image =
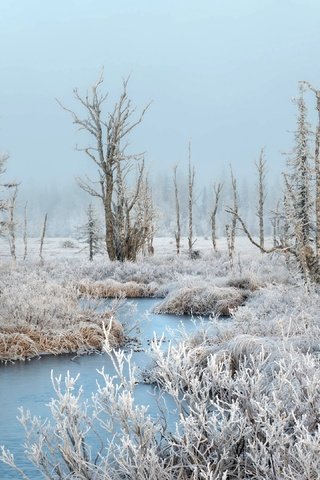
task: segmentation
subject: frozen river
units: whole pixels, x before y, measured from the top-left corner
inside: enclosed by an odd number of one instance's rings
[[[49,416],[49,409],[47,405],[54,394],[50,378],[50,374],[53,369],[54,376],[62,375],[62,377],[69,371],[72,376],[80,373],[79,385],[83,385],[84,397],[90,397],[92,392],[96,390],[96,382],[100,377],[97,370],[103,367],[107,373],[113,372],[112,362],[107,354],[95,354],[77,357],[73,355],[53,356],[44,356],[40,359],[33,359],[29,361],[10,364],[0,366],[0,445],[5,445],[14,455],[17,463],[33,480],[44,479],[25,458],[23,445],[24,437],[24,430],[17,420],[18,406],[30,410],[32,414],[45,418]],[[137,320],[137,332],[135,328],[130,334],[138,337],[141,341],[140,350],[133,353],[133,361],[142,371],[150,365],[152,360],[148,352],[149,344],[155,333],[159,339],[163,333],[167,340],[173,337],[171,329],[176,329],[181,325],[189,333],[199,328],[200,321],[187,316],[178,317],[173,315],[156,315],[151,313],[153,307],[160,300],[150,299],[140,299],[134,301],[136,308],[132,309],[129,304],[125,304],[118,313],[118,318],[132,326]],[[136,402],[140,404],[149,404],[151,413],[156,415],[158,394],[154,387],[141,382],[137,387],[135,395]],[[0,462],[0,479],[5,480],[22,478],[17,473]],[[162,348],[166,348],[166,341]]]

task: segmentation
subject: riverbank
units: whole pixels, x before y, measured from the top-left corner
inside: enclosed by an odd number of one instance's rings
[[[287,271],[282,256],[274,257],[272,266],[263,255],[244,253],[242,262],[232,266],[226,252],[214,252],[205,243],[200,257],[192,261],[185,252],[179,256],[167,254],[169,243],[160,254],[150,257],[142,257],[135,263],[110,262],[105,257],[97,256],[92,263],[85,259],[83,255],[64,256],[66,248],[61,246],[57,256],[41,263],[34,257],[13,262],[9,259],[3,260],[0,269],[0,361],[22,360],[43,354],[85,353],[102,350],[104,340],[104,327],[108,329],[111,317],[110,342],[115,347],[123,344],[125,336],[122,326],[117,320],[116,305],[103,313],[91,308],[84,310],[79,299],[120,298],[159,298],[159,303],[155,309],[156,313],[203,316],[232,315],[240,306],[245,304],[257,290],[274,283],[285,285],[292,283],[292,275]]]
[[[33,261],[0,267],[1,318],[18,326],[21,320],[36,328],[42,321],[42,329],[49,331],[53,324],[59,328],[75,330],[83,323],[82,314],[88,315],[87,324],[102,323],[103,309],[110,306],[111,298],[140,295],[148,302],[158,301],[152,311],[162,313],[208,315],[206,324],[196,331],[183,332],[182,318],[180,342],[161,342],[161,315],[152,319],[158,340],[149,340],[151,350],[145,375],[141,375],[131,361],[134,354],[108,346],[110,369],[100,372],[101,380],[88,406],[77,393],[76,380],[67,375],[64,385],[54,380],[57,398],[51,401],[52,414],[59,427],[59,439],[54,424],[47,429],[47,424],[27,416],[20,418],[27,431],[38,432],[29,444],[28,452],[39,470],[45,469],[34,453],[34,445],[41,451],[51,452],[46,458],[50,465],[57,465],[66,476],[69,468],[65,458],[72,452],[74,474],[81,474],[83,468],[98,479],[109,478],[154,478],[231,479],[235,478],[303,480],[316,479],[320,468],[318,450],[319,443],[320,375],[320,298],[318,285],[306,287],[293,260],[280,255],[264,255],[244,250],[239,259],[232,264],[226,252],[205,251],[194,261],[186,255],[166,255],[142,258],[135,264],[110,262],[98,257],[93,261],[57,258],[40,264]],[[156,411],[148,412],[149,399],[144,395],[140,404],[136,404],[135,392],[149,386],[157,388],[167,400]],[[102,446],[96,463],[91,450],[92,435],[102,427],[113,437],[112,446],[107,442]],[[128,312],[126,323],[130,328],[136,320],[134,313]],[[69,435],[70,431],[82,441],[81,451],[76,449],[77,443]],[[67,455],[57,458],[51,442]],[[174,425],[167,421],[173,409],[176,413]],[[224,321],[218,316],[227,312],[230,320]],[[10,459],[4,451],[1,459],[10,464]],[[179,325],[179,316],[172,320]],[[141,327],[148,321],[141,318]],[[112,313],[117,316],[116,304]]]

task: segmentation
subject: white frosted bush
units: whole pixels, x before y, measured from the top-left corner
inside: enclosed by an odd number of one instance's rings
[[[148,407],[135,405],[134,392],[138,381],[136,369],[131,363],[131,355],[109,350],[114,362],[117,378],[101,371],[101,383],[89,402],[81,401],[81,390],[76,389],[76,379],[66,376],[64,388],[61,378],[53,379],[56,395],[50,406],[52,417],[51,423],[41,421],[22,410],[20,420],[27,430],[26,454],[36,466],[49,479],[155,479],[256,479],[316,480],[320,467],[319,444],[320,373],[318,358],[295,351],[283,341],[282,350],[270,341],[266,350],[266,343],[244,336],[214,350],[206,342],[193,346],[187,342],[169,346],[168,354],[163,352],[159,343],[153,342],[156,380],[175,403],[178,413],[175,427],[168,429],[166,419],[168,412],[160,409],[157,418],[150,418]],[[15,468],[11,454],[3,447],[2,460]],[[102,444],[93,442],[94,438],[104,440]]]
[[[154,309],[155,313],[169,313],[177,315],[216,315],[214,314],[228,315],[235,308],[242,304],[247,297],[248,293],[239,289],[228,287],[221,288],[216,286],[211,287],[205,284],[198,286],[187,286],[176,289],[169,293],[165,299]]]

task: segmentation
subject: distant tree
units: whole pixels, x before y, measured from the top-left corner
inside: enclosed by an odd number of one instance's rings
[[[1,217],[0,222],[0,235],[3,236],[7,234],[8,232],[8,220],[7,216],[8,208],[8,201],[6,197],[6,195],[4,195],[0,200],[0,213]],[[6,170],[5,166],[7,161],[9,157],[8,155],[0,153],[0,177],[4,174]],[[3,183],[1,186],[4,187]]]
[[[88,248],[89,256],[89,260],[92,261],[95,254],[100,253],[102,248],[101,235],[101,226],[96,213],[92,205],[93,204],[89,204],[87,211],[87,220],[85,224],[79,228],[79,238],[81,242],[86,244],[86,248]]]
[[[316,232],[316,255],[319,260],[320,256],[320,90],[312,86],[309,82],[304,81],[300,83],[301,96],[303,100],[303,87],[307,86],[314,94],[316,98],[316,109],[318,113],[318,120],[316,128],[315,137],[314,159],[315,189],[315,210],[316,224],[315,228]],[[302,165],[303,171],[301,175],[305,180],[306,185],[304,191],[302,188],[301,199],[306,206],[305,209],[307,215],[304,219],[306,230],[305,237],[309,233],[310,227],[310,221],[308,208],[310,208],[309,196],[310,170],[308,163],[308,149],[306,145],[306,153],[305,151],[306,161]],[[303,102],[303,107],[300,107],[300,118],[304,112],[306,116],[306,109]],[[305,128],[304,137],[306,137],[310,132],[308,129],[309,123]]]
[[[137,219],[143,231],[143,235],[141,241],[145,243],[140,247],[145,255],[146,251],[150,257],[154,254],[154,247],[153,245],[155,229],[154,223],[155,215],[155,210],[154,206],[153,201],[152,191],[147,177],[143,183],[139,197],[137,208],[139,213]]]
[[[274,238],[273,247],[267,248],[260,242],[254,240],[247,226],[239,214],[233,209],[228,208],[228,212],[236,216],[249,240],[262,251],[268,253],[276,251],[282,251],[295,257],[305,280],[307,284],[311,282],[320,283],[320,268],[318,252],[320,248],[320,152],[320,90],[316,90],[307,82],[300,82],[299,89],[299,96],[295,101],[298,108],[297,127],[294,136],[294,147],[288,159],[287,170],[284,175],[284,197],[282,213],[277,212],[274,220],[278,232],[283,231],[279,239]],[[316,94],[316,107],[319,113],[319,124],[316,130],[315,139],[315,168],[312,168],[309,144],[311,135],[311,128],[307,119],[307,109],[304,98],[304,94],[306,85]],[[315,230],[315,249],[312,242],[312,234]],[[315,195],[312,195],[313,184],[315,187]],[[315,226],[311,221],[315,217]]]
[[[219,206],[220,198],[222,190],[222,183],[219,182],[218,184],[214,184],[213,188],[214,196],[213,205],[210,217],[211,223],[211,236],[213,247],[215,251],[217,250],[216,239],[216,219],[217,211]]]
[[[23,259],[26,260],[28,253],[28,219],[27,210],[28,202],[26,202],[24,209],[24,219],[23,236],[24,250],[24,254]]]
[[[3,196],[0,200],[0,235],[6,237],[9,243],[10,253],[13,260],[16,260],[16,227],[15,210],[19,184],[15,182],[6,182],[1,184],[1,186],[3,189]],[[4,174],[6,170],[6,163],[9,157],[7,154],[0,154],[0,177]]]
[[[239,217],[238,213],[239,207],[238,197],[237,184],[236,178],[234,177],[233,170],[230,164],[231,185],[232,189],[232,195],[233,203],[232,208],[227,207],[227,211],[232,214],[231,217],[231,225],[226,225],[226,233],[229,255],[230,259],[232,260],[234,256],[235,250],[235,244],[236,230],[237,222]]]
[[[265,157],[264,150],[262,147],[258,161],[255,164],[258,176],[258,199],[257,214],[259,222],[259,242],[263,250],[265,242],[264,223],[264,219],[266,195],[266,187],[265,183],[266,171],[266,162]]]
[[[188,234],[188,245],[189,255],[193,257],[193,246],[195,242],[193,239],[193,215],[194,195],[194,191],[195,169],[191,162],[191,142],[189,142],[188,151],[188,221],[188,227],[189,225]]]
[[[40,243],[39,254],[41,262],[43,262],[43,250],[44,242],[46,234],[47,228],[47,223],[48,215],[46,212],[44,219],[40,240]]]
[[[106,248],[110,259],[123,261],[128,260],[134,261],[146,242],[149,230],[139,223],[139,207],[140,197],[145,191],[144,155],[142,153],[134,154],[127,153],[128,139],[133,130],[141,123],[148,106],[145,107],[137,118],[133,119],[135,111],[128,96],[127,90],[128,80],[123,81],[123,88],[118,101],[109,113],[103,115],[102,108],[108,95],[101,93],[100,88],[103,83],[103,75],[83,98],[75,89],[74,96],[84,111],[84,117],[65,107],[59,102],[63,109],[71,113],[74,124],[87,132],[94,139],[94,146],[89,146],[78,150],[83,151],[97,167],[98,175],[98,181],[92,181],[87,178],[78,180],[80,187],[91,195],[100,198],[104,211]],[[136,170],[136,177],[131,171]]]
[[[298,241],[301,248],[309,244],[312,227],[311,222],[312,215],[311,184],[311,161],[310,148],[311,126],[307,119],[308,112],[304,98],[305,87],[300,82],[299,89],[299,97],[293,100],[298,107],[297,128],[294,134],[294,147],[292,153],[288,156],[287,167],[287,171],[285,174],[285,186],[288,198],[288,207],[290,211],[287,212],[287,217],[294,221],[290,221],[292,228],[291,235],[294,237],[297,233],[292,230],[297,228],[298,222],[302,237]],[[316,206],[319,203],[316,197]]]
[[[13,260],[16,260],[16,229],[17,223],[15,217],[16,202],[18,193],[18,184],[16,183],[4,184],[10,191],[8,203],[8,238],[11,256]]]
[[[179,193],[178,189],[177,174],[177,165],[175,165],[173,171],[174,172],[173,177],[174,188],[175,198],[175,203],[176,225],[175,236],[176,246],[176,250],[178,256],[180,254],[181,244],[181,227],[180,208]]]

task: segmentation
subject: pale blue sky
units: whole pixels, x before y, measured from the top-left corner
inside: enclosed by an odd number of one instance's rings
[[[320,2],[316,0],[59,0],[0,0],[0,150],[8,151],[11,157],[8,173],[26,183],[32,178],[48,185],[59,180],[69,184],[76,174],[91,170],[89,160],[74,150],[75,143],[81,145],[82,133],[77,133],[66,113],[59,108],[54,99],[58,96],[66,105],[73,106],[72,91],[75,86],[81,91],[95,81],[103,64],[105,68],[105,88],[110,91],[110,102],[119,92],[122,77],[131,74],[129,91],[135,104],[142,107],[152,99],[153,104],[132,140],[132,148],[144,150],[152,171],[158,172],[186,159],[188,139],[192,138],[193,158],[199,178],[209,182],[226,169],[231,161],[237,174],[248,176],[261,146],[265,146],[270,165],[269,170],[279,174],[284,160],[281,152],[289,149],[291,137],[287,130],[293,130],[295,110],[290,100],[296,93],[298,80],[307,79],[320,88]]]

